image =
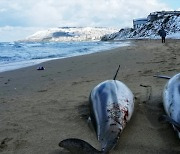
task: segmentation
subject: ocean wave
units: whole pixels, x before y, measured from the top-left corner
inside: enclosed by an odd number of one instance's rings
[[[7,43],[9,42],[4,43],[0,42],[0,49],[1,53],[0,58],[1,69],[0,72],[5,70],[9,68],[14,64],[13,68],[17,68],[14,66],[16,65],[19,67],[23,67],[28,61],[28,67],[30,63],[31,65],[35,64],[37,62],[44,61],[52,59],[58,59],[70,57],[98,52],[121,46],[127,45],[130,43],[112,42],[104,42],[96,41],[98,42],[93,41],[95,42],[26,42],[15,42]],[[20,64],[22,63],[23,65]]]

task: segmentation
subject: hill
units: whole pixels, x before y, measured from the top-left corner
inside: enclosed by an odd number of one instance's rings
[[[149,38],[154,39],[159,38],[159,31],[162,27],[163,26],[167,33],[167,37],[169,38],[173,38],[180,39],[180,14],[167,13],[159,12],[155,12],[154,11],[153,16],[157,16],[156,17],[153,21],[149,20],[143,25],[138,28],[126,28],[122,29],[118,32],[117,32],[110,34],[104,35],[101,40],[103,41],[110,40],[117,40],[132,39],[136,39]]]
[[[61,27],[57,28],[53,28],[41,31],[39,31],[23,40],[19,40],[22,41],[32,42],[49,41],[82,41],[97,40],[101,40],[101,37],[106,34],[110,34],[115,32],[118,30],[116,29],[110,28],[92,27]]]

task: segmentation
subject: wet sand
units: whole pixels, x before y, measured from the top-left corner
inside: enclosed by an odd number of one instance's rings
[[[167,123],[160,123],[157,118],[164,113],[162,102],[162,91],[167,80],[154,78],[153,75],[158,74],[171,76],[180,72],[180,40],[169,40],[163,45],[160,40],[132,40],[132,45],[127,47],[122,47],[104,52],[64,59],[45,62],[41,65],[47,68],[43,71],[37,71],[35,66],[25,68],[8,72],[0,73],[0,153],[5,154],[66,154],[69,152],[57,146],[61,140],[72,137],[82,139],[88,142],[96,148],[100,149],[100,145],[97,139],[94,131],[89,128],[86,121],[89,112],[88,99],[91,89],[100,82],[108,79],[112,79],[119,64],[122,65],[118,74],[117,79],[122,81],[131,89],[134,94],[136,99],[135,104],[135,110],[131,120],[127,125],[123,132],[117,145],[110,153],[113,154],[142,154],[140,153],[153,154],[180,153],[180,143],[172,127]]]

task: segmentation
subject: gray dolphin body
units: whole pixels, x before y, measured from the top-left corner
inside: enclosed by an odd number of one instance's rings
[[[90,119],[93,125],[96,132],[97,136],[98,139],[101,144],[101,151],[98,150],[93,147],[88,143],[82,140],[78,139],[71,139],[73,138],[63,140],[59,144],[59,146],[64,148],[68,150],[72,153],[74,154],[78,153],[85,154],[93,154],[100,153],[105,154],[109,152],[116,144],[123,129],[125,128],[126,124],[130,119],[133,113],[134,107],[134,97],[130,89],[123,83],[117,80],[108,80],[98,84],[91,92],[89,97],[89,101],[91,109],[90,114]]]
[[[179,139],[180,137],[180,73],[178,74],[177,74],[171,78],[170,79],[165,86],[163,93],[163,103],[165,111],[167,115],[165,118],[166,121],[170,122],[173,126],[174,130],[177,132]]]
[[[109,151],[115,146],[122,131],[131,117],[134,109],[134,97],[130,89],[123,83],[117,80],[109,80],[102,82],[99,84],[91,91],[89,99],[90,99],[90,103],[91,109],[90,118],[93,124],[96,131],[97,137],[99,141],[101,144],[101,150],[105,152]]]

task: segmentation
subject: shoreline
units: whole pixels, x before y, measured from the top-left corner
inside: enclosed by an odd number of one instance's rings
[[[112,41],[114,44],[109,46],[108,44],[107,48],[109,49],[105,49],[106,45],[101,45],[105,43],[101,41],[99,41],[94,41],[99,44],[99,42],[100,42],[100,46],[98,49],[98,46],[91,49],[91,47],[89,47],[90,49],[86,52],[82,52],[72,53],[67,51],[67,54],[63,56],[61,55],[59,55],[59,57],[52,58],[36,59],[29,59],[21,61],[13,62],[6,64],[2,64],[1,63],[0,72],[4,72],[19,69],[29,67],[31,66],[40,65],[41,63],[53,60],[69,58],[79,56],[86,55],[94,53],[103,52],[113,49],[125,46],[128,46],[132,43],[129,41]],[[93,41],[92,42],[86,41],[88,42],[83,42],[86,43],[92,43]],[[41,42],[33,42],[36,43],[43,43]],[[111,43],[111,41],[108,41],[106,42]],[[115,43],[117,42],[119,42],[119,44]],[[48,44],[50,43],[48,42],[47,42]],[[52,42],[55,43],[57,42]],[[83,43],[82,45],[83,48]],[[31,50],[33,50],[32,48]],[[80,48],[79,50],[81,50]],[[46,50],[46,47],[45,48]]]
[[[22,154],[26,153],[29,154],[33,153],[37,154],[41,153],[56,154],[60,153],[67,154],[65,150],[58,147],[58,143],[62,140],[68,138],[79,138],[88,142],[99,150],[100,145],[96,137],[95,132],[90,129],[86,121],[88,114],[88,99],[91,89],[104,80],[112,79],[119,64],[122,65],[116,78],[126,84],[132,91],[135,96],[135,109],[131,119],[122,133],[117,145],[110,153],[113,154],[124,153],[122,154],[155,153],[161,154],[168,153],[176,153],[180,152],[179,141],[172,127],[167,123],[160,123],[157,118],[164,113],[162,102],[162,91],[167,80],[153,78],[153,75],[159,74],[172,76],[180,71],[180,40],[166,40],[166,44],[162,44],[160,40],[133,40],[134,45],[113,49],[106,52],[101,52],[64,59],[49,61],[42,64],[46,69],[43,71],[37,71],[35,66],[0,73],[0,116],[2,117],[0,120],[0,153],[5,154],[15,153]]]

